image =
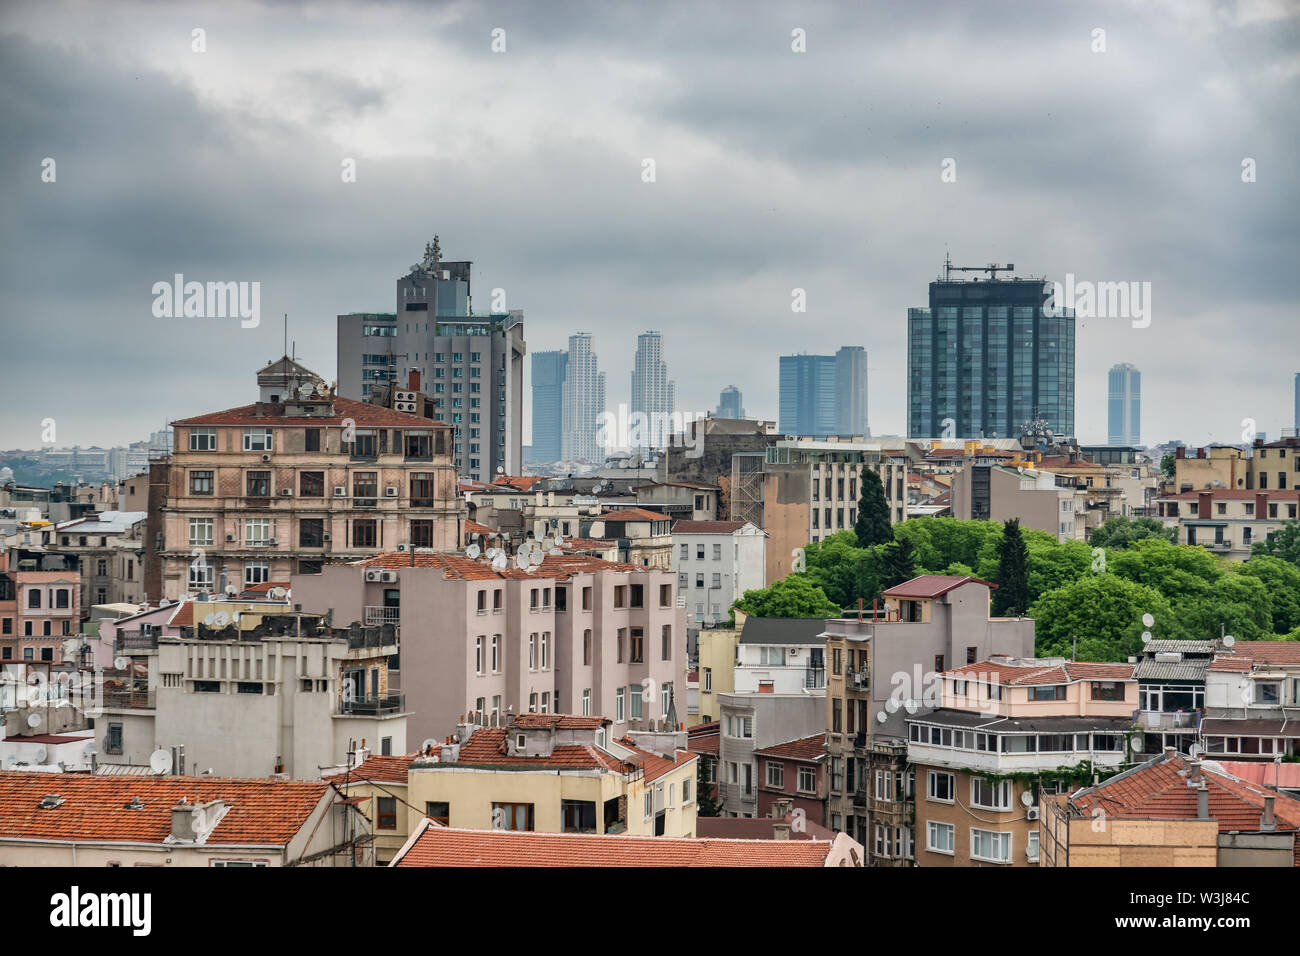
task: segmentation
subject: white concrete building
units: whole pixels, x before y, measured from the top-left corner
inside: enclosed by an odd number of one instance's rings
[[[672,526],[673,568],[678,576],[678,594],[684,598],[688,621],[696,625],[726,622],[731,604],[749,590],[765,587],[766,532],[749,522],[679,520]]]

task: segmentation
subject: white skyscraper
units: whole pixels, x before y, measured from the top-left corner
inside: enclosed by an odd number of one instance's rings
[[[563,416],[562,458],[566,460],[582,460],[598,463],[603,461],[604,452],[598,440],[598,429],[601,415],[605,410],[605,377],[598,369],[597,355],[592,351],[592,336],[588,333],[578,333],[570,336],[562,394]]]
[[[671,417],[675,409],[675,383],[668,379],[667,367],[662,358],[662,335],[656,331],[649,331],[639,335],[632,376],[631,403],[630,411],[635,416],[640,413],[645,415],[649,447],[662,448],[667,447],[668,437],[672,432]]]

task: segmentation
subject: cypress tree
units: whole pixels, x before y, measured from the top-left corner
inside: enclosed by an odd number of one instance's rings
[[[864,548],[893,541],[893,537],[889,509],[880,477],[874,470],[864,465],[860,477],[861,496],[858,505],[858,512],[855,528],[858,546]]]
[[[998,546],[998,565],[995,581],[997,587],[992,596],[992,614],[996,617],[1023,615],[1028,605],[1029,594],[1028,586],[1027,550],[1017,518],[1005,521],[1002,539]]]

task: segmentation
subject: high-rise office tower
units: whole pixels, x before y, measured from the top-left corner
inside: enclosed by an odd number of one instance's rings
[[[1108,433],[1107,444],[1136,446],[1140,441],[1140,413],[1141,373],[1136,367],[1128,363],[1119,363],[1110,369],[1108,375]]]
[[[868,437],[869,433],[867,414],[867,352],[862,346],[843,346],[835,353],[836,367],[836,391],[837,419],[836,430],[839,435]]]
[[[865,437],[868,433],[867,418],[867,353],[861,346],[844,346],[833,355],[792,355],[779,357],[779,393],[778,428],[786,434],[813,437],[837,435]]]
[[[408,370],[418,370],[434,403],[434,419],[454,425],[452,457],[459,475],[486,482],[498,473],[518,474],[521,468],[524,336],[523,312],[505,311],[477,315],[472,312],[471,261],[442,261],[437,236],[420,262],[396,281],[396,314],[340,315],[338,321],[340,391],[361,399],[365,374],[391,375],[402,382]],[[392,363],[381,373],[384,360]]]
[[[929,285],[929,307],[908,309],[908,436],[919,438],[1021,437],[1027,424],[1041,419],[1056,436],[1074,437],[1075,318],[1073,308],[1044,309],[1052,287],[1042,279],[996,278],[996,273],[1013,267],[968,268],[946,265],[943,275]],[[994,278],[966,280],[953,278],[952,272],[987,271]]]
[[[733,419],[742,419],[746,417],[742,402],[742,393],[736,386],[729,386],[721,390],[719,402],[714,414],[714,418]]]
[[[1294,426],[1296,435],[1300,436],[1300,372],[1296,372],[1294,382]]]
[[[667,367],[662,357],[662,335],[656,331],[648,331],[638,336],[631,382],[631,399],[630,410],[633,415],[644,414],[649,448],[665,448],[671,433],[671,416],[675,409],[675,385],[668,377]]]
[[[598,370],[597,356],[592,350],[592,336],[588,333],[578,333],[570,336],[563,390],[563,414],[564,426],[560,458],[567,460],[580,460],[597,463],[603,462],[604,450],[599,443],[599,428],[601,415],[605,410],[605,375]]]
[[[530,460],[536,462],[552,462],[561,459],[564,430],[563,393],[568,353],[562,350],[532,352],[532,439]]]

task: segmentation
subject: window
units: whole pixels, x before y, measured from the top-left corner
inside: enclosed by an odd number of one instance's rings
[[[615,706],[616,722],[622,723],[626,720],[625,703],[625,691],[623,687],[616,688],[615,699]]]
[[[537,646],[538,634],[534,632],[529,635],[529,652],[528,665],[531,672],[537,670]]]
[[[1011,862],[1011,834],[995,831],[971,828],[971,846],[970,855],[972,859],[993,862]]]
[[[247,518],[244,522],[244,544],[251,546],[266,546],[271,539],[270,530],[271,526],[270,519],[264,518]]]
[[[501,634],[496,634],[492,636],[491,645],[491,667],[492,673],[500,673],[500,646]]]
[[[1011,782],[1006,780],[990,781],[980,777],[971,777],[971,806],[984,809],[1003,810],[1011,809]]]
[[[591,716],[591,689],[587,688],[583,690],[581,698],[581,714],[584,716]]]
[[[411,507],[433,507],[436,503],[436,495],[434,473],[418,472],[412,472],[410,478],[410,491]]]
[[[680,544],[680,558],[683,560],[688,560],[690,547],[687,543]]]
[[[800,767],[798,771],[797,786],[800,793],[816,793],[816,773],[815,769],[806,767]]]
[[[712,559],[719,562],[722,558],[722,544],[713,544],[712,549]]]
[[[377,548],[377,521],[373,519],[355,519],[352,523],[352,548]]]
[[[620,608],[626,607],[626,586],[619,585],[614,588],[614,608]]]
[[[188,580],[190,589],[211,589],[214,581],[214,568],[211,564],[195,560],[190,563]]]
[[[629,658],[631,663],[644,663],[644,646],[643,629],[638,627],[634,627],[630,629],[630,654]]]
[[[1037,829],[1033,829],[1028,834],[1027,848],[1026,851],[1027,859],[1032,862],[1038,860],[1040,852],[1040,833]]]
[[[316,471],[304,471],[299,474],[299,497],[317,498],[323,497],[325,492],[324,472]]]
[[[476,674],[483,674],[484,660],[484,643],[485,637],[481,635],[475,638],[475,670]]]
[[[216,451],[216,430],[212,428],[191,428],[189,435],[189,448],[193,451]]]
[[[633,684],[635,685],[629,685],[629,715],[632,720],[638,720],[643,717],[642,692],[642,686]]]
[[[321,428],[306,428],[304,431],[304,450],[310,452],[317,452],[321,451]]]
[[[243,433],[243,451],[252,451],[270,452],[273,448],[272,430],[268,428],[246,428]]]
[[[1252,702],[1257,705],[1271,705],[1276,706],[1281,703],[1282,686],[1280,682],[1274,681],[1255,681],[1254,686],[1254,691]]]
[[[425,815],[432,820],[445,826],[449,826],[450,813],[449,810],[449,802],[443,801],[427,801]]]
[[[928,776],[928,788],[927,793],[928,799],[938,802],[953,803],[955,798],[955,778],[953,774],[933,771],[929,771]]]
[[[766,784],[769,788],[784,789],[784,765],[778,761],[769,760],[765,762],[766,780]]]
[[[214,490],[213,480],[214,472],[210,470],[195,470],[190,472],[190,495],[209,496],[213,494]]]
[[[591,649],[592,633],[591,629],[585,629],[583,633],[583,642],[582,649],[583,657],[582,661],[583,665],[590,665],[591,661]]]
[[[377,498],[378,480],[377,472],[354,472],[353,477],[353,497],[357,499],[372,500]]]
[[[1123,701],[1125,696],[1123,683],[1115,682],[1109,682],[1095,681],[1090,683],[1091,693],[1091,699],[1095,701]]]
[[[1049,686],[1035,686],[1029,688],[1029,701],[1061,701],[1066,699],[1066,688],[1062,685],[1051,685]]]
[[[659,606],[662,608],[670,607],[672,603],[671,584],[662,584],[659,590]]]
[[[107,731],[105,743],[105,749],[108,754],[122,754],[123,750],[123,723],[109,723],[107,726]]]
[[[954,854],[954,826],[951,824],[933,821],[927,821],[927,851],[948,854]]]
[[[534,829],[533,813],[534,805],[519,803],[503,803],[493,802],[493,828],[500,829],[522,831],[530,831]]]
[[[267,562],[264,561],[260,562],[247,562],[245,565],[245,587],[257,584],[263,584],[269,582],[269,566]]]
[[[271,472],[262,470],[246,472],[246,497],[271,497]]]
[[[189,523],[189,544],[196,546],[213,546],[214,518],[190,518]]]
[[[663,625],[661,631],[661,660],[667,661],[672,659],[672,629],[671,625]]]

